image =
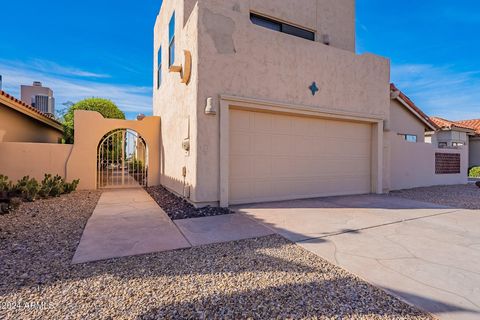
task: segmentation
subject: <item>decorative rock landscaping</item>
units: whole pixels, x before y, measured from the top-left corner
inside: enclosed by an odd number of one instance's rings
[[[66,196],[24,204],[17,210],[6,216],[0,216],[0,279],[0,319],[58,319],[62,318],[79,319],[182,319],[186,318],[209,319],[317,318],[322,319],[432,319],[430,315],[421,312],[354,276],[278,236],[253,239],[81,265],[70,264],[83,229],[99,198],[99,192],[77,192]]]
[[[229,214],[233,213],[232,211],[226,208],[210,207],[200,208],[198,209],[185,200],[175,195],[160,185],[153,187],[147,187],[146,190],[151,196],[166,213],[173,220],[213,216]]]
[[[396,191],[391,192],[390,195],[414,200],[433,203],[457,208],[470,209],[480,209],[480,189],[475,186],[475,184],[469,184],[467,185],[461,185],[439,186],[427,187]]]

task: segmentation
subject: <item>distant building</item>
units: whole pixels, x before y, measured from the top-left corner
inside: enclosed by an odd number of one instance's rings
[[[31,86],[27,85],[21,85],[21,101],[27,104],[32,106],[41,112],[53,116],[55,113],[55,100],[53,96],[53,92],[50,88],[42,86],[41,82],[35,81]]]

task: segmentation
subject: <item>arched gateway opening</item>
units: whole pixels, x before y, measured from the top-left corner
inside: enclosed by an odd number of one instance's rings
[[[128,129],[116,129],[106,134],[101,140],[98,146],[97,153],[97,188],[121,188],[141,186],[147,186],[148,180],[148,149],[145,140],[135,131]]]

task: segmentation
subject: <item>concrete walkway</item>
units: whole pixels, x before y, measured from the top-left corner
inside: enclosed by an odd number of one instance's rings
[[[119,257],[129,256],[161,251],[171,250],[190,247],[189,243],[166,214],[148,194],[143,188],[111,190],[103,192],[95,209],[85,228],[79,245],[71,263],[80,263]]]
[[[406,301],[436,315],[442,319],[455,319],[466,320],[480,319],[480,211],[461,210],[432,204],[385,196],[367,195],[281,202],[237,207],[238,211],[274,229],[280,234],[310,251],[378,286]]]
[[[173,250],[195,246],[253,238],[273,234],[272,230],[245,216],[236,214],[221,216],[200,218],[172,221],[143,188],[134,188],[132,189],[114,189],[103,192],[95,209],[86,226],[72,261],[73,264],[130,256]]]

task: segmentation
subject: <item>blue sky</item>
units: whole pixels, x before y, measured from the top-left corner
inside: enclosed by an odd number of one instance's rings
[[[30,83],[36,79],[55,90],[58,110],[62,108],[61,103],[93,96],[107,97],[113,100],[132,118],[139,113],[151,114],[152,57],[153,29],[155,18],[161,5],[160,0],[144,0],[137,2],[102,0],[65,1],[51,0],[46,2],[27,0],[21,1],[5,0],[2,4],[2,12],[9,12],[2,19],[0,31],[0,72],[3,76],[3,89],[18,96],[20,84]],[[480,27],[480,0],[435,0],[419,1],[407,0],[396,2],[381,0],[357,0],[357,49],[359,53],[370,52],[390,58],[392,63],[392,80],[428,114],[454,119],[480,118]]]

